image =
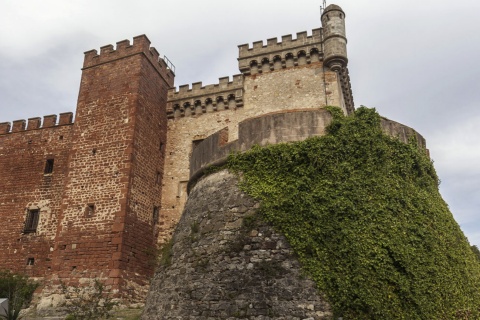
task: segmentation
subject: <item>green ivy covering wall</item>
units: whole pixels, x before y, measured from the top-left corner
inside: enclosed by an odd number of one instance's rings
[[[479,319],[480,297],[480,267],[466,239],[438,191],[439,180],[430,160],[414,141],[406,144],[384,134],[380,126],[380,117],[374,109],[360,108],[351,117],[344,117],[339,109],[329,107],[334,119],[328,129],[327,135],[308,139],[302,142],[256,147],[246,153],[230,155],[228,169],[241,173],[243,190],[262,202],[259,214],[285,235],[298,256],[307,274],[315,281],[332,305],[336,316],[345,319],[447,319]]]

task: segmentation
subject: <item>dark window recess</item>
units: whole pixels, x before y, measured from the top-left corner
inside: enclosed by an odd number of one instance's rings
[[[27,261],[27,265],[29,266],[33,266],[35,261],[34,258],[28,258]]]
[[[160,142],[159,147],[160,152],[162,152],[163,154],[164,148],[164,143],[162,142]]]
[[[157,225],[159,221],[159,208],[158,206],[154,206],[153,213],[153,225]]]
[[[160,184],[161,180],[161,173],[157,171],[156,176],[156,183],[157,185]]]
[[[198,140],[193,140],[192,143],[192,150],[193,150],[205,139],[196,139]]]
[[[85,213],[86,217],[90,217],[94,215],[95,213],[95,205],[93,204],[88,204],[86,208]]]
[[[40,211],[39,209],[31,209],[33,210],[28,210],[26,220],[25,222],[24,233],[32,233],[36,232],[37,227],[39,219],[39,215]]]
[[[47,174],[49,174],[53,172],[54,163],[54,159],[47,159],[46,162],[44,173]]]

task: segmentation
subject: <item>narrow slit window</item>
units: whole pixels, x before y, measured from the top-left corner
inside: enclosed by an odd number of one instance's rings
[[[88,217],[92,217],[95,213],[95,205],[93,204],[87,204],[87,206],[85,212],[85,216]]]
[[[47,159],[46,162],[44,173],[47,174],[51,174],[53,171],[54,163],[54,159]]]
[[[153,211],[153,225],[157,225],[159,221],[159,208],[158,206],[154,206]]]
[[[25,223],[24,232],[25,233],[35,233],[38,225],[40,209],[32,209],[27,211],[27,215]]]
[[[156,183],[157,185],[161,183],[161,174],[158,170],[156,173]]]

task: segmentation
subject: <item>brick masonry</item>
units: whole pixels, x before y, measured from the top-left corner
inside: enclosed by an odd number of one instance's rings
[[[63,192],[67,174],[68,160],[72,136],[73,125],[69,122],[62,125],[39,128],[36,121],[29,121],[29,125],[26,130],[0,136],[0,176],[2,180],[0,187],[0,210],[3,229],[0,233],[0,243],[2,243],[1,260],[1,268],[25,273],[36,278],[43,278],[51,273],[53,253],[55,246],[56,233]],[[28,210],[39,210],[40,214],[36,233],[23,233],[25,220]],[[47,159],[54,159],[53,173],[44,173]],[[33,264],[27,265],[28,259],[34,259]]]

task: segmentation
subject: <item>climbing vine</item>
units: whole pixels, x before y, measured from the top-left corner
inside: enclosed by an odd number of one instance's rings
[[[229,169],[241,174],[241,189],[262,202],[259,214],[283,233],[298,256],[306,272],[317,284],[320,291],[325,293],[334,310],[335,316],[347,319],[477,319],[480,306],[480,268],[469,244],[439,193],[438,188],[439,181],[431,162],[415,141],[404,143],[383,133],[380,126],[380,117],[375,110],[361,107],[351,117],[344,117],[337,108],[328,108],[334,117],[325,136],[311,138],[301,142],[255,147],[248,152],[231,155],[228,161]]]

